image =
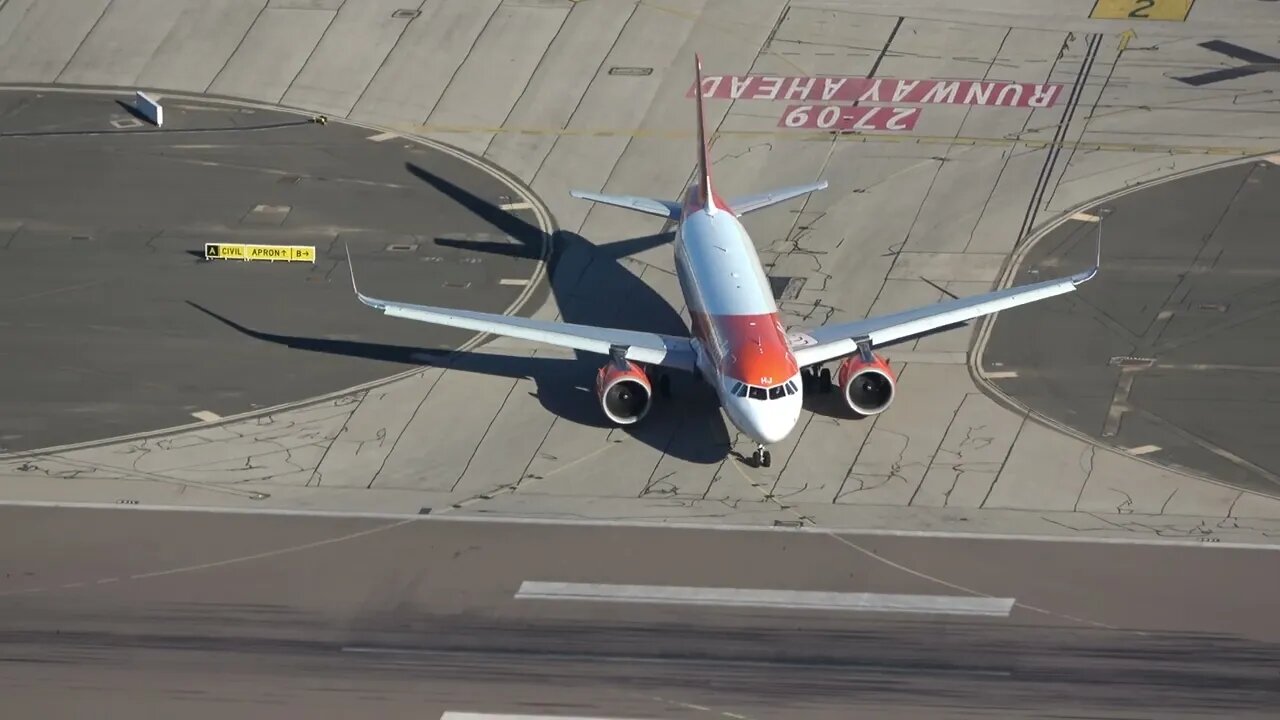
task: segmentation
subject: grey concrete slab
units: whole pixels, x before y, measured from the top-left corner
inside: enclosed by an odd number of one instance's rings
[[[1104,224],[1104,271],[1095,285],[1083,287],[1079,297],[999,316],[983,353],[984,368],[1017,375],[994,380],[999,388],[1055,420],[1121,448],[1152,447],[1143,458],[1189,468],[1246,489],[1275,493],[1280,466],[1274,455],[1265,396],[1273,378],[1268,357],[1269,309],[1275,298],[1267,283],[1274,257],[1261,238],[1276,219],[1269,199],[1276,166],[1252,162],[1194,174],[1107,202],[1115,211]],[[1037,242],[1018,268],[1018,277],[1047,276],[1086,261],[1097,225],[1071,220]],[[1130,371],[1114,363],[1116,357],[1141,357]],[[1059,331],[1034,334],[1032,328],[1053,325]]]
[[[38,133],[8,141],[4,151],[12,189],[0,203],[0,213],[14,230],[4,245],[1,355],[12,369],[2,390],[10,403],[0,424],[0,445],[7,451],[27,450],[194,423],[193,412],[226,416],[340,390],[411,369],[417,348],[461,346],[472,334],[383,318],[353,300],[341,245],[350,243],[369,292],[425,302],[506,310],[530,289],[500,280],[534,276],[540,255],[481,257],[459,248],[435,248],[429,233],[479,235],[491,224],[435,192],[405,168],[406,157],[486,196],[515,191],[483,170],[425,147],[368,142],[369,130],[340,124],[315,125],[294,114],[186,101],[169,109],[164,131],[115,130],[108,120],[138,122],[120,105],[128,96],[4,93],[0,132]],[[315,265],[203,261],[205,242],[300,244],[317,248]],[[254,207],[287,207],[283,221],[254,225]],[[396,254],[385,247],[405,239],[433,247]],[[450,289],[445,282],[469,284],[466,290]],[[37,135],[52,128],[72,134]],[[77,135],[79,129],[115,134]],[[431,251],[440,262],[421,262]]]
[[[419,10],[423,2],[407,3],[402,0],[365,0],[361,2],[343,4],[325,34],[281,100],[282,104],[343,116],[349,113],[393,48],[403,36],[412,22],[420,22],[421,18],[398,17],[393,14],[399,9]]]
[[[350,113],[350,117],[383,124],[402,124],[416,126],[426,120],[498,7],[501,0],[450,0],[425,4],[422,14],[407,26],[401,40],[387,56]]]
[[[1005,410],[980,393],[971,392],[966,394],[937,451],[932,459],[916,494],[911,500],[912,506],[982,508],[1008,456],[1013,444],[1026,420]]]
[[[533,188],[546,198],[566,198],[571,189],[597,190],[605,186],[617,162],[632,140],[628,135],[593,136],[589,131],[600,128],[635,128],[637,117],[643,117],[667,75],[658,68],[670,68],[682,78],[690,77],[691,69],[681,70],[677,60],[694,24],[688,17],[676,16],[659,8],[640,5],[630,17],[604,61],[606,66],[653,67],[655,73],[645,76],[603,76],[589,85],[569,123],[569,129],[575,132],[560,137],[533,181]],[[561,227],[569,231],[580,232],[589,213],[606,212],[584,201],[566,201],[556,206],[556,214]],[[700,0],[688,9],[695,13],[703,6]],[[617,221],[619,213],[608,213]],[[667,195],[672,191],[665,188],[661,191]]]
[[[179,17],[191,7],[187,3],[168,0],[112,0],[101,17],[56,79],[57,83],[114,86],[127,86],[133,83],[174,27]],[[119,41],[126,37],[130,40],[126,44]]]
[[[332,10],[316,9],[265,7],[257,17],[233,54],[208,86],[207,92],[215,95],[245,98],[277,103],[287,91],[337,14]]]
[[[553,39],[560,31],[571,8],[571,3],[502,4],[490,18],[471,51],[453,76],[438,102],[424,121],[427,125],[495,127],[501,126],[520,96],[525,92],[529,80]],[[426,133],[434,138],[482,156],[493,135],[482,130],[475,133],[446,135]]]
[[[341,433],[334,436],[326,454],[315,465],[307,485],[328,488],[336,487],[369,488],[404,435],[405,429],[431,389],[438,381],[443,371],[437,368],[429,368],[400,384],[396,391],[377,390],[363,394],[343,424]]]
[[[34,4],[18,2],[0,10],[7,17],[10,29],[6,40],[0,46],[0,82],[53,82],[66,66],[82,42],[105,12],[111,0],[45,0]]]
[[[0,45],[6,44],[11,39],[28,12],[37,0],[6,0],[5,4],[0,2]]]
[[[155,49],[137,76],[137,82],[141,87],[200,92],[204,92],[240,45],[259,14],[266,6],[265,0],[219,0],[215,2],[193,2],[184,8],[161,43]]]
[[[379,713],[405,709],[511,711],[565,707],[603,717],[700,717],[710,708],[757,716],[843,717],[854,707],[905,717],[948,716],[960,711],[996,715],[1141,713],[1265,718],[1276,702],[1272,648],[1280,632],[1258,596],[1270,594],[1272,553],[1223,549],[759,532],[548,526],[403,520],[255,517],[203,514],[5,508],[2,520],[29,541],[0,548],[4,565],[16,570],[0,581],[1,631],[11,666],[7,698],[15,706],[76,698],[88,672],[100,683],[108,666],[111,690],[93,689],[99,706],[169,700],[175,689],[219,687],[218,695],[184,694],[186,714],[226,713],[225,691],[253,710],[271,702],[304,703],[318,682],[330,688],[322,712]],[[1011,617],[982,619],[807,611],[518,600],[515,592],[525,580],[1014,598]],[[1258,593],[1222,593],[1245,582]],[[538,684],[556,686],[555,698],[538,692]],[[619,690],[641,680],[646,691]]]
[[[607,72],[604,60],[637,6],[631,3],[606,2],[575,4],[532,75],[524,92],[511,110],[504,124],[508,131],[495,135],[485,151],[485,156],[527,182],[531,182],[559,137],[553,131],[567,126],[588,86],[602,71]],[[516,128],[530,132],[515,132]]]
[[[662,77],[639,125],[642,132],[629,141],[603,186],[604,191],[677,199],[691,178],[696,159],[695,113],[684,93],[692,85],[693,71],[690,57],[695,50],[704,56],[704,74],[748,68],[783,9],[776,0],[760,0],[755,2],[709,3],[702,7],[702,16],[691,27],[684,44],[667,57],[655,54],[660,49],[621,40],[609,57],[609,64],[623,67],[650,66],[669,69]],[[634,213],[619,213],[605,207],[592,207],[580,231],[597,243],[640,236],[660,231],[663,220]],[[723,152],[714,143],[714,135],[730,105],[715,100],[705,103],[706,123],[713,138],[713,176],[733,178],[733,172],[721,172],[714,162]],[[600,78],[621,88],[649,78]],[[729,32],[715,18],[730,12],[737,22]],[[673,128],[686,130],[677,141],[666,136]],[[633,39],[645,37],[628,25],[628,37]],[[733,191],[734,181],[728,179],[728,187],[717,187],[721,193]],[[664,252],[664,267],[674,270]],[[709,65],[707,58],[715,58],[714,66]],[[684,162],[672,162],[672,158],[680,158]]]

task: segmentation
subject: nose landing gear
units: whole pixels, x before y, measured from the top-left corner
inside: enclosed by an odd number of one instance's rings
[[[769,451],[765,449],[763,445],[758,445],[753,454],[753,462],[756,467],[770,467],[771,463],[771,456]]]

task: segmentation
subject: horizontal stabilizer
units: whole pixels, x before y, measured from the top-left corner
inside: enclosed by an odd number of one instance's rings
[[[829,183],[824,180],[820,182],[804,185],[782,188],[762,193],[729,199],[728,204],[738,216],[776,204],[802,195],[827,188]]]
[[[587,200],[675,220],[680,219],[681,209],[679,205],[673,202],[637,196],[610,195],[574,190],[569,193],[574,197]]]

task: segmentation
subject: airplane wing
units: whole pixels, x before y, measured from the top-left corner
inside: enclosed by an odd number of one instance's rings
[[[611,195],[575,190],[571,190],[570,195],[576,198],[584,199],[675,220],[679,219],[682,211],[680,205],[674,202],[644,197],[623,195]]]
[[[962,324],[972,319],[1070,292],[1096,275],[1099,270],[1101,253],[1101,223],[1099,223],[1098,247],[1094,267],[1072,276],[950,300],[901,312],[803,331],[790,337],[791,347],[798,363],[802,368],[855,353],[860,342],[869,342],[871,347],[880,346],[942,328]]]
[[[733,198],[726,201],[730,208],[739,216],[809,193],[828,188],[828,182],[824,180],[816,183],[804,185],[781,188],[761,193]]]
[[[354,291],[361,303],[382,311],[385,315],[504,336],[534,341],[608,356],[613,346],[625,347],[625,358],[638,362],[691,371],[696,369],[696,355],[690,339],[647,332],[622,330],[509,316],[498,314],[396,302],[369,297],[358,290],[348,248],[347,257]]]

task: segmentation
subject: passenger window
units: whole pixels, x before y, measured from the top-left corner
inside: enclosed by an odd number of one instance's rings
[[[784,386],[779,385],[769,389],[769,399],[777,399],[785,396],[786,392]]]
[[[749,394],[752,399],[765,400],[766,398],[766,393],[764,389],[756,386],[751,386],[749,389]]]

